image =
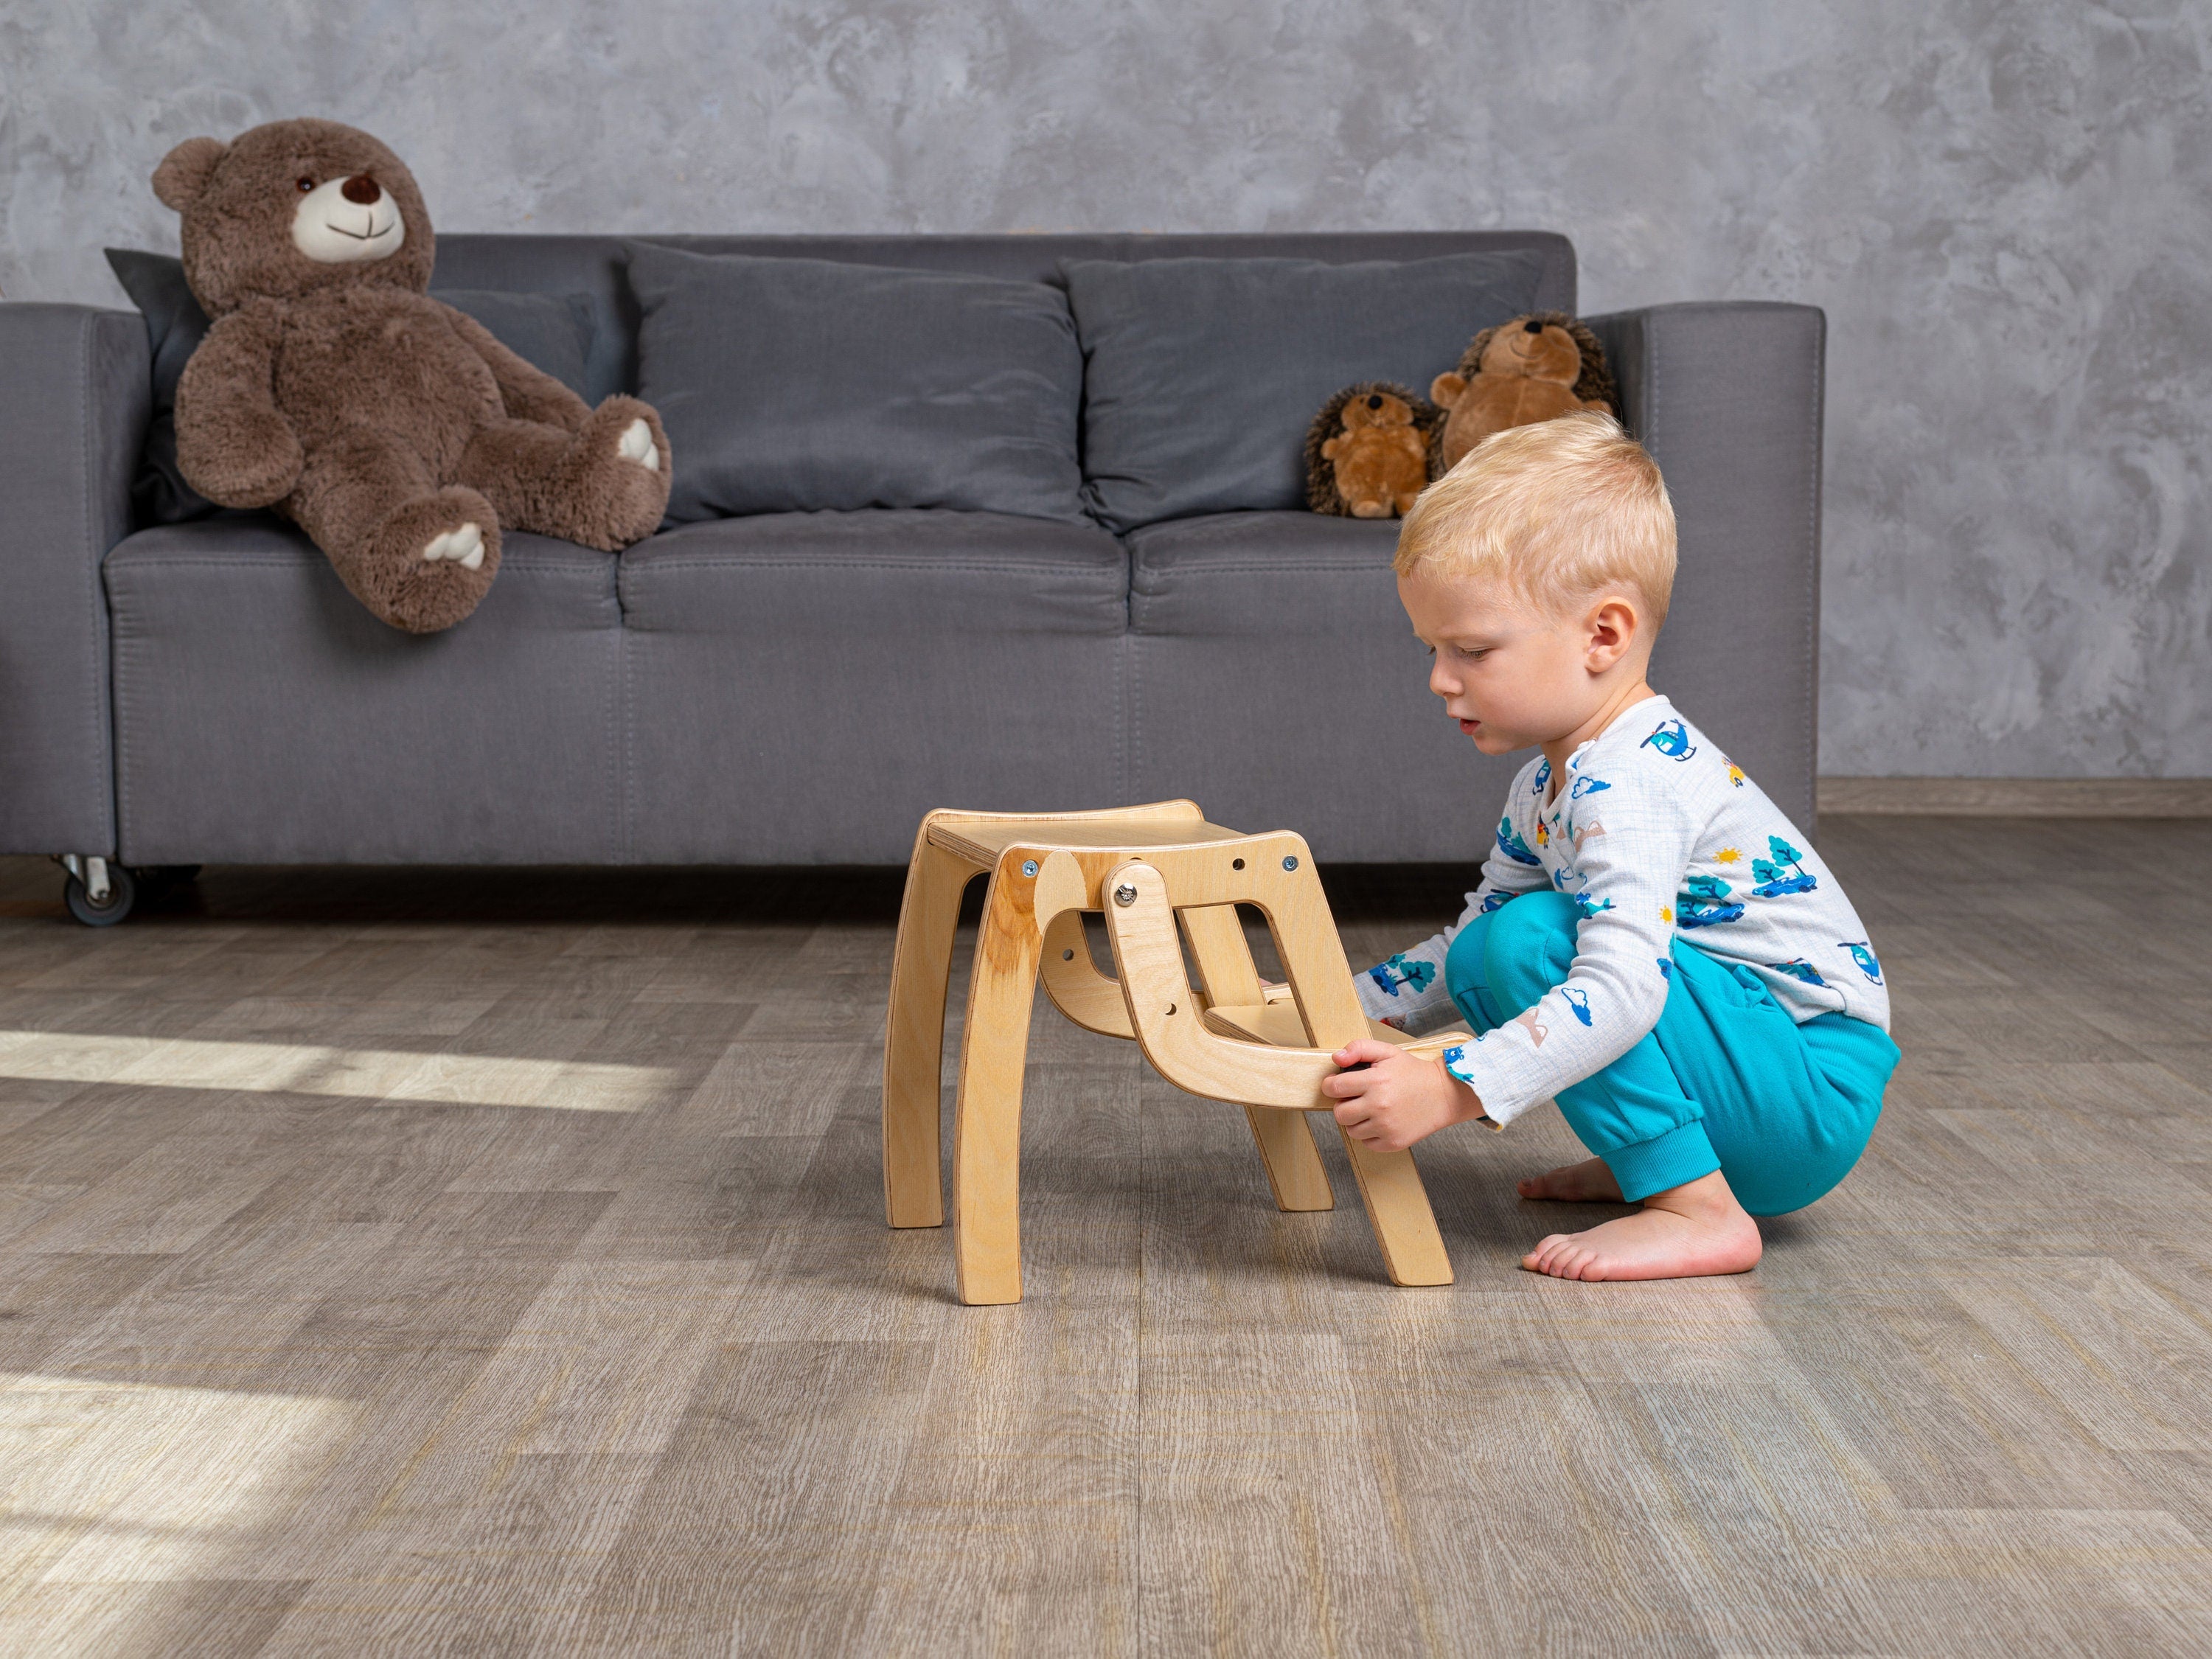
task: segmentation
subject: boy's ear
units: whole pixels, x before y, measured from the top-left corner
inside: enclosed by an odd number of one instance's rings
[[[182,214],[204,192],[216,167],[228,152],[228,145],[210,137],[196,137],[182,142],[172,149],[152,174],[152,185],[156,197],[166,205]]]
[[[1620,597],[1608,597],[1589,616],[1589,650],[1591,655],[1605,658],[1601,668],[1608,668],[1634,648],[1640,628],[1640,617],[1632,605]]]

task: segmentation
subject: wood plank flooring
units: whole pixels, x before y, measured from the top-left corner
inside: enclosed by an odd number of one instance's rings
[[[31,1654],[2194,1654],[2212,1651],[2212,823],[1830,817],[1820,836],[1888,965],[1905,1058],[1867,1159],[1812,1211],[1772,1223],[1759,1269],[1735,1280],[1585,1287],[1516,1271],[1530,1240],[1609,1212],[1522,1203],[1511,1179],[1580,1153],[1556,1115],[1440,1136],[1419,1152],[1459,1282],[1437,1291],[1391,1289],[1331,1135],[1334,1213],[1277,1213],[1239,1112],[1169,1091],[1122,1045],[1038,1012],[1024,1128],[1025,1304],[959,1307],[946,1235],[883,1227],[876,1136],[881,1028],[900,872],[209,872],[197,890],[106,933],[65,921],[52,866],[0,860],[0,1652]],[[1461,871],[1330,872],[1352,956],[1370,961],[1454,914]]]

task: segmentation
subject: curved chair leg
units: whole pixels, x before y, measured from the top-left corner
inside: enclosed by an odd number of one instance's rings
[[[962,896],[975,872],[973,866],[928,842],[926,819],[911,859],[896,938],[885,1037],[882,1133],[887,1220],[893,1228],[939,1226],[943,1221],[939,1144],[944,1015],[950,969]]]
[[[1018,1212],[1020,1118],[1027,1039],[1038,970],[1041,940],[1033,910],[1033,884],[1010,870],[1008,860],[994,872],[977,942],[967,1009],[955,1119],[953,1166],[954,1242],[960,1299],[969,1305],[1015,1303],[1022,1298]]]
[[[1243,1109],[1267,1174],[1273,1195],[1279,1209],[1286,1212],[1311,1212],[1334,1210],[1334,1194],[1304,1114],[1248,1106]]]
[[[1410,1151],[1382,1152],[1364,1146],[1346,1133],[1342,1138],[1391,1282],[1402,1286],[1442,1285],[1453,1283],[1452,1269],[1417,1168]]]
[[[1332,1211],[1334,1197],[1304,1114],[1246,1106],[1244,1112],[1279,1210],[1291,1212]],[[1261,1002],[1265,994],[1234,904],[1188,908],[1178,913],[1178,919],[1188,939],[1208,1003],[1218,1006],[1253,1005]]]
[[[1352,988],[1352,975],[1327,900],[1310,858],[1301,858],[1287,900],[1269,912],[1284,966],[1316,1046],[1333,1050],[1366,1034],[1369,1027]],[[1371,1150],[1344,1133],[1343,1142],[1391,1282],[1404,1286],[1449,1285],[1455,1277],[1412,1152]]]

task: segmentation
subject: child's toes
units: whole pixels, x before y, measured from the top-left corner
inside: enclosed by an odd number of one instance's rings
[[[1540,1273],[1549,1273],[1548,1261],[1566,1245],[1566,1235],[1552,1235],[1542,1239],[1522,1260],[1522,1266],[1528,1270]]]

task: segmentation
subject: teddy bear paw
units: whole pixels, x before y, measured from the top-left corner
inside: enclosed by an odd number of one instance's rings
[[[435,536],[422,548],[422,556],[425,562],[434,563],[450,560],[471,572],[482,567],[485,556],[482,528],[473,522],[465,522],[459,527]]]
[[[649,428],[644,418],[632,420],[624,428],[618,440],[617,453],[623,459],[637,463],[651,471],[659,471],[659,458]]]

